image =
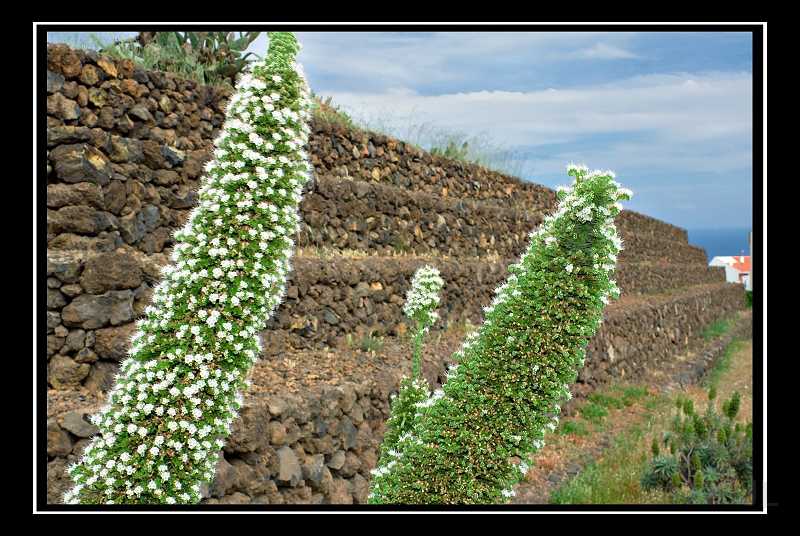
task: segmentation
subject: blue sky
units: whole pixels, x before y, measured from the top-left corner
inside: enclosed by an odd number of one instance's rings
[[[311,88],[360,120],[392,129],[402,140],[428,142],[419,126],[428,125],[427,132],[456,133],[489,147],[513,150],[521,159],[518,174],[525,179],[554,188],[567,183],[566,166],[570,162],[615,172],[618,182],[635,193],[624,207],[686,229],[709,228],[752,228],[754,187],[762,189],[760,162],[754,162],[754,109],[759,123],[764,104],[754,96],[754,79],[753,38],[749,27],[737,32],[726,26],[586,26],[469,26],[304,26],[295,33],[303,47],[296,57],[304,68]],[[269,42],[265,32],[247,49],[264,56]],[[231,29],[267,29],[232,24]],[[754,182],[754,164],[760,171]],[[97,27],[112,32],[114,27]]]

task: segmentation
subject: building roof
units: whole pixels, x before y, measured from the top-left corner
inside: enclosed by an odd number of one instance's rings
[[[741,272],[750,273],[750,256],[738,255],[740,256],[718,256],[713,258],[712,261],[717,260]]]

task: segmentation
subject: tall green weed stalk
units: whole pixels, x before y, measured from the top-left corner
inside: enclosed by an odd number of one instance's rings
[[[468,335],[462,349],[455,354],[460,364],[448,371],[446,384],[418,405],[409,431],[400,437],[388,463],[384,457],[373,475],[368,504],[488,504],[504,502],[514,495],[513,487],[527,471],[531,455],[543,446],[545,435],[556,428],[561,403],[570,398],[569,384],[575,381],[578,367],[583,365],[586,346],[600,324],[602,308],[620,293],[611,277],[622,245],[613,222],[621,207],[620,201],[630,199],[631,191],[619,187],[612,172],[589,172],[585,166],[569,165],[568,174],[574,178],[572,187],[559,187],[560,207],[531,234],[531,246],[509,270],[512,276],[497,291],[492,305],[486,308],[486,321],[478,331]]]
[[[309,92],[301,67],[293,61],[299,46],[291,33],[271,33],[267,60],[253,64],[252,73],[243,73],[230,100],[223,132],[215,143],[214,157],[206,166],[199,193],[199,205],[191,213],[184,228],[175,233],[174,263],[163,270],[163,280],[155,289],[153,300],[132,339],[132,345],[105,406],[91,420],[100,430],[78,462],[67,469],[77,484],[62,497],[67,504],[196,503],[201,500],[200,483],[213,481],[217,458],[243,400],[240,391],[248,387],[244,378],[260,353],[259,332],[282,300],[294,244],[290,236],[297,231],[300,219],[297,209],[311,167],[303,150],[310,132],[307,125]]]

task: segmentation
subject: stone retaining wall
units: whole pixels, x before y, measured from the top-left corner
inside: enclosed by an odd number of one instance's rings
[[[522,211],[404,189],[380,183],[317,175],[314,184],[309,185],[299,206],[303,221],[297,242],[300,247],[312,246],[321,249],[349,249],[377,255],[391,255],[399,253],[433,254],[494,259],[515,258],[527,249],[530,241],[527,235],[540,224],[547,212]],[[687,231],[624,209],[615,220],[625,246],[619,257],[622,262],[664,261],[674,263],[706,264],[705,250],[687,243]]]
[[[111,60],[91,51],[77,53],[59,45],[48,46],[47,105],[47,218],[48,222],[47,329],[48,386],[60,389],[107,386],[159,277],[158,265],[167,263],[173,234],[196,203],[200,174],[223,120],[228,93],[165,73],[145,71],[124,60]],[[348,132],[342,125],[313,120],[309,150],[317,171],[300,205],[303,222],[297,243],[327,253],[347,249],[385,256],[414,251],[451,257],[434,259],[447,281],[441,310],[442,326],[467,319],[479,324],[483,305],[491,302],[493,289],[505,281],[507,265],[529,245],[527,235],[556,203],[553,190],[422,151],[403,142],[365,132]],[[402,258],[358,261],[333,255],[324,260],[295,257],[286,300],[263,334],[273,356],[287,348],[333,344],[346,334],[395,334],[410,276],[423,262]],[[685,230],[633,212],[623,210],[616,220],[625,245],[616,278],[624,293],[645,293],[725,279],[721,269],[706,267],[704,250],[688,244]],[[509,207],[509,198],[523,204],[523,211]],[[347,168],[342,178],[329,175]]]
[[[174,229],[181,227],[195,203],[201,173],[223,121],[229,93],[161,72],[146,71],[127,60],[113,60],[91,51],[73,51],[62,45],[47,45],[47,198],[46,350],[48,387],[55,393],[99,393],[107,391],[160,274],[159,266],[168,263]],[[299,246],[326,252],[326,257],[293,257],[286,300],[261,334],[267,357],[287,349],[340,344],[346,335],[394,334],[403,329],[402,305],[414,271],[425,264],[437,266],[445,282],[437,330],[467,319],[478,325],[496,287],[506,281],[507,268],[528,245],[527,235],[557,203],[553,189],[428,153],[403,142],[314,119],[308,149],[316,173],[300,204],[303,226],[297,238]],[[396,389],[403,371],[397,370],[380,377],[249,400],[236,423],[206,502],[363,504],[389,412],[389,395]],[[685,230],[637,213],[623,210],[616,221],[625,244],[615,277],[624,294],[603,313],[605,322],[587,349],[587,364],[576,385],[578,398],[615,375],[632,374],[697,344],[703,328],[720,316],[744,308],[742,287],[725,283],[723,268],[708,267],[704,250],[688,244]],[[56,502],[66,483],[63,470],[94,432],[79,410],[47,421],[48,502]],[[426,258],[395,255],[404,252],[429,253]],[[377,256],[352,257],[352,249]]]
[[[365,131],[353,131],[338,123],[316,119],[311,122],[312,135],[309,140],[311,162],[315,167],[318,175],[330,175],[358,180],[390,184],[410,191],[421,192],[437,196],[476,201],[491,205],[530,211],[553,211],[558,204],[554,190],[472,164],[429,153],[408,143]]]
[[[233,427],[217,467],[217,474],[211,485],[203,487],[206,498],[200,504],[365,504],[368,492],[369,471],[376,466],[387,419],[390,413],[390,395],[397,390],[404,370],[396,369],[368,378],[360,377],[331,386],[300,387],[297,393],[284,392],[247,399]],[[645,367],[658,366],[659,362],[700,347],[700,331],[713,320],[743,309],[743,294],[736,284],[717,283],[698,286],[692,290],[667,296],[624,299],[606,310],[601,328],[589,344],[585,365],[572,389],[574,398],[561,409],[567,415],[599,386],[623,374],[635,377]],[[63,469],[78,457],[88,440],[97,430],[83,417],[98,410],[87,406],[48,422],[48,502],[55,503],[70,484]],[[706,352],[708,369],[727,346],[716,345]],[[750,322],[736,327],[732,335],[746,337],[753,331],[751,315]],[[438,363],[439,375],[444,377],[444,363]]]
[[[196,201],[200,175],[224,119],[228,91],[203,86],[167,73],[146,71],[125,60],[111,60],[92,51],[72,51],[62,44],[47,46],[47,203],[48,249],[110,251],[125,246],[149,254],[170,249],[173,230],[182,226]],[[302,245],[338,249],[344,247],[383,254],[406,251],[492,258],[514,258],[527,246],[527,235],[557,203],[554,190],[463,162],[429,154],[403,142],[365,132],[350,132],[341,124],[314,119],[308,149],[315,168],[315,183],[309,187],[299,208],[305,225],[297,241]],[[649,217],[623,211],[617,222],[628,244],[620,259],[643,261],[695,262],[703,252],[687,244],[686,231]],[[372,178],[378,168],[391,170],[385,177]],[[337,179],[335,170],[354,169]]]
[[[459,257],[504,258],[518,257],[530,244],[528,234],[543,221],[543,215],[499,207],[482,205],[381,184],[319,175],[301,203],[300,208],[303,221],[298,240],[298,246],[312,246],[323,249],[346,249],[359,250],[368,254],[389,255],[401,253],[430,254],[441,254]]]
[[[719,318],[728,317],[745,309],[744,296],[741,285],[723,282],[697,285],[683,291],[652,296],[615,300],[604,309],[603,322],[587,346],[585,364],[573,389],[577,403],[598,385],[625,375],[634,378],[641,376],[648,369],[657,369],[660,364],[686,352],[695,350],[704,343],[701,333]]]
[[[427,265],[436,266],[445,282],[438,311],[442,320],[433,327],[434,331],[468,320],[475,326],[483,321],[482,307],[492,302],[495,288],[506,282],[510,261],[496,262],[478,259],[445,259],[401,257],[381,257],[355,258],[333,256],[325,258],[295,257],[286,297],[261,333],[265,353],[272,357],[289,348],[317,348],[341,345],[348,334],[356,338],[371,334],[394,336],[408,327],[402,309],[411,279],[418,268]],[[81,385],[92,391],[109,389],[119,362],[125,358],[130,339],[136,328],[134,320],[143,316],[153,288],[160,279],[159,265],[169,262],[163,254],[147,256],[137,252],[117,251],[102,252],[57,250],[47,252],[47,331],[48,387],[56,389],[74,389]],[[619,264],[614,276],[623,296],[663,292],[702,284],[724,282],[724,271],[718,267],[665,264],[627,264]]]

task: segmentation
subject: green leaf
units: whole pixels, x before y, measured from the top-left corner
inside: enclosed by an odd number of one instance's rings
[[[201,42],[197,32],[186,32],[186,38],[188,39],[194,50],[198,51],[201,47]]]
[[[238,39],[237,39],[230,44],[230,48],[235,51],[242,51],[246,49],[252,41],[247,35],[246,35]]]

